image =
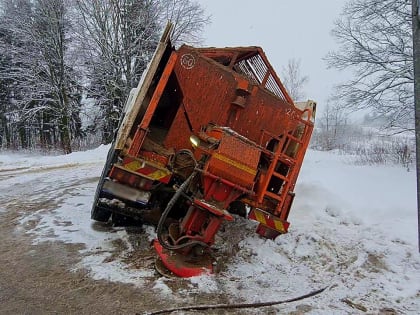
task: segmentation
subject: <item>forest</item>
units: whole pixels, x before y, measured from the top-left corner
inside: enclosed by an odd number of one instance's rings
[[[67,153],[80,149],[111,142],[120,118],[120,114],[130,90],[136,86],[154,51],[163,28],[169,19],[176,25],[172,36],[173,42],[199,43],[202,29],[208,20],[200,6],[194,2],[177,0],[112,0],[108,1],[58,0],[1,0],[0,9],[0,148],[18,150],[22,149],[57,150]]]

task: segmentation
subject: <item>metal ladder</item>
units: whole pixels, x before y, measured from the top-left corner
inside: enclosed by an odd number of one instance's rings
[[[268,197],[276,202],[276,206],[273,214],[280,217],[281,219],[286,220],[288,215],[288,209],[283,209],[288,196],[293,197],[293,191],[295,184],[303,159],[310,138],[308,133],[312,132],[312,125],[309,118],[311,113],[309,111],[308,116],[308,120],[300,118],[295,119],[296,125],[294,129],[279,136],[275,136],[264,130],[263,129],[260,141],[260,146],[265,134],[277,142],[277,146],[273,152],[268,150],[262,152],[271,158],[271,162],[267,170],[265,179],[262,184],[258,200],[258,203],[262,203],[264,199]],[[277,192],[268,191],[269,185],[274,177],[282,181],[281,186]],[[281,164],[288,168],[287,169],[285,176],[278,171]],[[293,154],[288,155],[287,151],[291,149]],[[292,146],[297,146],[294,152]]]

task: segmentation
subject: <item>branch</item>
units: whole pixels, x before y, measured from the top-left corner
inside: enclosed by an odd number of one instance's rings
[[[154,315],[174,312],[175,311],[203,310],[214,309],[236,309],[253,308],[257,308],[270,306],[282,304],[289,303],[305,299],[319,294],[326,290],[329,287],[324,287],[324,288],[293,298],[285,300],[280,301],[268,302],[250,303],[228,304],[201,305],[196,306],[192,306],[173,308],[162,310],[156,311],[148,314],[150,315]],[[140,315],[140,313],[135,314]]]

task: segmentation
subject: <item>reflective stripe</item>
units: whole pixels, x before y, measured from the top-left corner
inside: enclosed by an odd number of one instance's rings
[[[137,171],[137,170],[145,167],[146,165],[146,163],[145,162],[141,162],[137,160],[134,160],[124,165],[124,167],[132,171]]]
[[[145,175],[149,178],[156,180],[169,179],[172,174],[169,170],[161,169],[155,167],[146,163],[146,162],[138,160],[132,160],[126,164],[123,165],[124,168],[131,171]]]
[[[168,171],[160,170],[159,169],[154,172],[148,174],[146,175],[154,179],[161,179],[171,175],[172,174]]]
[[[279,231],[284,233],[285,231],[285,230],[284,226],[282,222],[278,220],[273,220],[274,222],[275,229]]]
[[[255,209],[249,214],[249,218],[257,221],[266,226],[270,228],[278,231],[282,233],[286,233],[286,229],[284,225],[283,221],[275,216],[260,210]]]
[[[219,153],[215,153],[214,155],[213,153],[213,157],[224,162],[237,168],[251,174],[255,176],[257,172],[256,169],[251,168],[246,165],[242,163],[231,159],[226,156]]]
[[[264,214],[262,212],[258,211],[256,211],[254,210],[255,217],[257,221],[265,225],[267,225]]]

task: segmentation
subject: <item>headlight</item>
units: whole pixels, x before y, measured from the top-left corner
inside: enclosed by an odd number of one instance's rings
[[[198,147],[200,144],[200,139],[196,136],[195,135],[191,135],[190,137],[190,141],[193,147]]]

